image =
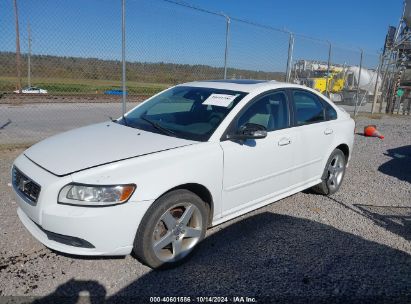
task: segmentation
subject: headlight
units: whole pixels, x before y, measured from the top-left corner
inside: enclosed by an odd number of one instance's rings
[[[104,206],[120,204],[126,202],[132,195],[136,187],[134,184],[120,185],[89,185],[72,183],[67,185],[61,189],[58,198],[59,203],[76,205],[83,206]]]

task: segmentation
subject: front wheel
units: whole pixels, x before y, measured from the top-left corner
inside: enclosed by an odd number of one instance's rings
[[[189,256],[197,245],[204,239],[206,229],[208,222],[208,209],[206,203],[199,197],[190,191],[181,189],[170,192],[164,195],[154,202],[147,212],[139,226],[134,243],[133,252],[140,261],[152,268],[168,268],[173,267],[179,264]]]
[[[345,173],[346,165],[346,161],[347,163],[346,157],[342,151],[338,149],[335,149],[330,156],[327,162],[322,178],[322,182],[312,188],[316,192],[320,194],[327,195],[332,195],[338,191],[342,183]]]

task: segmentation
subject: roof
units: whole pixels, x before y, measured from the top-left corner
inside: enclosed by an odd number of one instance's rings
[[[269,89],[270,88],[274,88],[289,85],[288,83],[278,82],[274,80],[264,80],[242,79],[225,79],[227,80],[221,79],[223,80],[213,80],[197,81],[181,84],[181,85],[185,86],[206,87],[229,90],[245,92],[251,92],[257,89],[265,88]]]
[[[207,80],[207,82],[218,82],[227,83],[244,84],[251,84],[264,83],[269,81],[267,80],[263,80],[245,79],[222,79],[218,80]]]

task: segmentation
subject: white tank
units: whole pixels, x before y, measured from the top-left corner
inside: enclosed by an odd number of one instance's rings
[[[359,85],[361,90],[366,91],[370,95],[374,94],[375,85],[377,80],[377,72],[375,71],[362,68],[361,71],[361,77]],[[354,77],[354,80],[356,86],[358,82],[360,68],[355,66],[354,66],[347,68],[347,73],[352,73]],[[380,87],[381,83],[381,77],[378,77],[378,87]]]

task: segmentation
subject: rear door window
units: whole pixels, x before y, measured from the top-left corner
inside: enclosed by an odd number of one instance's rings
[[[316,95],[307,91],[299,90],[297,91],[293,91],[293,101],[294,109],[295,121],[297,125],[303,125],[308,124],[325,121],[325,114],[323,105],[319,99]]]

